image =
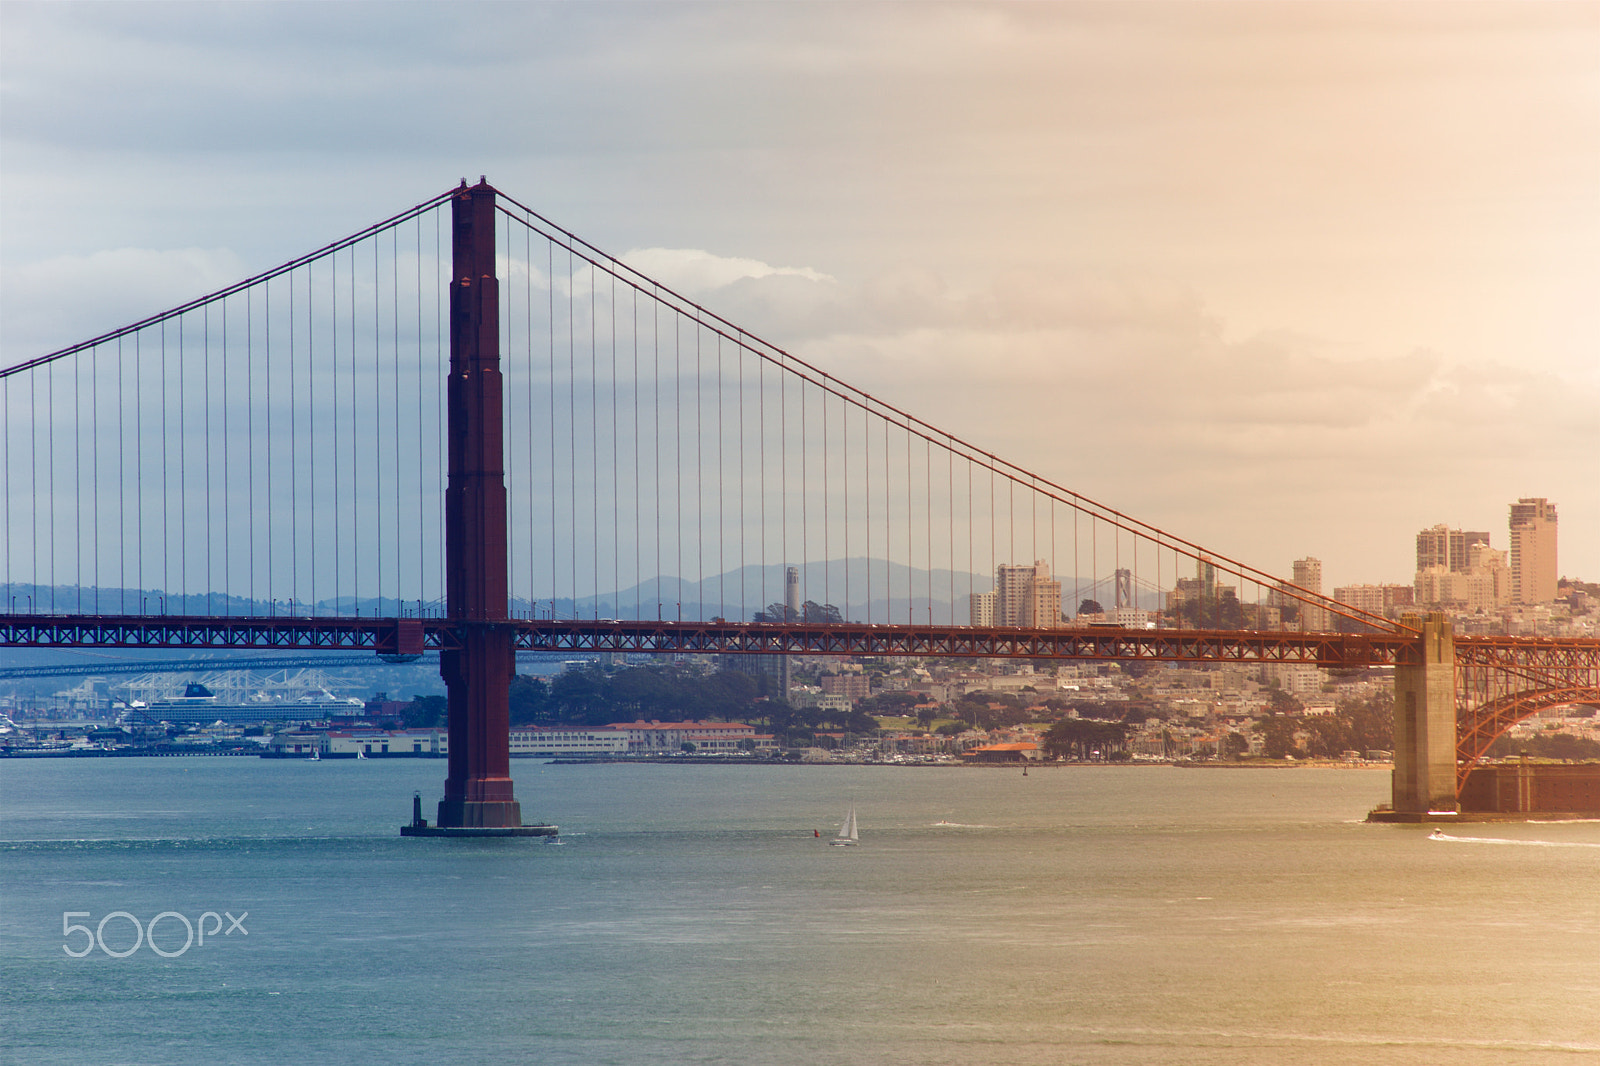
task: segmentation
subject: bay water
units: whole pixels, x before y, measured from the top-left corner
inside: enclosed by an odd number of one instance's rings
[[[1386,769],[1190,770],[1166,767],[987,768],[513,763],[525,819],[560,823],[561,841],[401,839],[416,790],[430,818],[446,767],[436,760],[295,761],[195,758],[0,760],[0,1061],[23,1063],[247,1063],[858,1064],[1471,1064],[1600,1062],[1600,822],[1452,825],[1439,840],[1425,827],[1363,824],[1363,815],[1389,792]],[[858,847],[826,844],[851,806],[861,823]]]

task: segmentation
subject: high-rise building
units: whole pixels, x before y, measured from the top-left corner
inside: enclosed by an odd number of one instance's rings
[[[1310,557],[1293,561],[1293,583],[1300,588],[1320,595],[1322,591],[1322,577],[1320,560]],[[1299,604],[1302,631],[1310,632],[1328,630],[1329,613],[1325,608],[1304,603]]]
[[[1490,546],[1490,534],[1485,532],[1450,529],[1443,523],[1417,533],[1416,541],[1416,571],[1420,573],[1438,567],[1453,573],[1466,573],[1470,568],[1470,552],[1475,545]]]
[[[973,626],[992,627],[995,623],[996,592],[969,593],[969,624]]]
[[[1331,615],[1327,609],[1317,605],[1305,603],[1284,583],[1280,582],[1278,586],[1268,592],[1268,606],[1277,609],[1285,617],[1292,620],[1290,627],[1305,631],[1324,631],[1330,628]],[[1293,561],[1293,586],[1321,595],[1322,589],[1321,563],[1317,558],[1308,557]]]
[[[996,569],[996,589],[992,592],[969,595],[969,620],[972,625],[1012,626],[1034,628],[1055,628],[1061,624],[1061,583],[1051,578],[1049,564],[1044,560],[1037,560],[1031,565],[1000,564]]]
[[[1510,564],[1513,602],[1520,604],[1532,604],[1553,601],[1557,594],[1557,517],[1555,505],[1544,498],[1522,498],[1510,506],[1509,530],[1510,534]]]

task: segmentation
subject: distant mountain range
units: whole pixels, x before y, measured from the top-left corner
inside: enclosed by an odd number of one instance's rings
[[[963,624],[968,620],[968,594],[993,591],[993,576],[945,569],[926,570],[865,556],[799,565],[799,600],[834,605],[847,622]],[[625,589],[593,596],[531,599],[513,594],[508,608],[516,616],[643,619],[702,621],[717,617],[749,622],[755,613],[785,600],[785,565],[744,566],[706,577],[656,576]],[[176,594],[157,589],[91,588],[14,583],[0,584],[0,608],[23,613],[216,615],[221,616],[306,615],[395,617],[416,614],[443,615],[444,603],[391,597],[331,598],[308,604],[277,599],[268,601],[218,593]],[[1063,581],[1063,609],[1072,614],[1075,595],[1107,601],[1111,575],[1092,583]],[[1138,607],[1159,608],[1160,593],[1142,587],[1137,590]]]

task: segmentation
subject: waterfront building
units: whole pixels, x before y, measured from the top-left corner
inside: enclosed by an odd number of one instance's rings
[[[749,741],[749,750],[770,750],[775,746],[771,735],[758,735],[753,726],[743,723],[686,721],[678,722],[640,721],[625,723],[614,723],[606,728],[619,731],[627,737],[627,751],[633,755],[679,751],[684,743],[692,743],[697,751],[728,752],[743,750],[742,742]]]
[[[628,734],[611,726],[588,727],[570,726],[536,727],[531,726],[510,730],[510,754],[514,757],[557,757],[565,755],[625,755],[629,749]]]
[[[266,745],[265,756],[280,758],[308,758],[315,754],[318,758],[395,757],[428,757],[448,755],[448,732],[440,729],[408,729],[398,730],[355,729],[351,730],[287,730],[274,734]]]

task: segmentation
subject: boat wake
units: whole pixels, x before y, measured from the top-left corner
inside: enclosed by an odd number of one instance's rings
[[[934,828],[984,829],[995,828],[989,825],[959,823],[941,820],[932,824]]]
[[[1441,842],[1542,847],[1600,849],[1600,843],[1586,842],[1571,842],[1458,836],[1435,832],[1428,839]]]

